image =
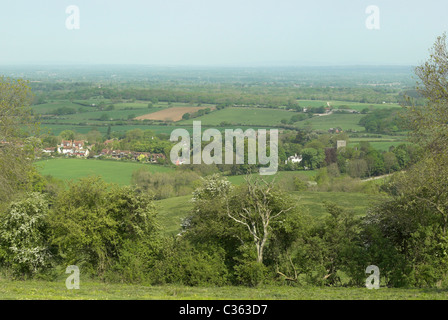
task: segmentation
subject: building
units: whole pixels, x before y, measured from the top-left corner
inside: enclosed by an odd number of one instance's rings
[[[302,160],[302,156],[300,155],[295,154],[294,156],[290,156],[286,161],[285,159],[285,164],[289,163],[287,162],[296,163],[300,163]]]
[[[84,147],[86,141],[82,140],[62,140],[61,144],[59,145],[57,149],[59,153],[67,155],[82,157],[86,157],[89,155],[90,151],[89,149]]]

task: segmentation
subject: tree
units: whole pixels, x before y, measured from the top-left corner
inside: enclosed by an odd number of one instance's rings
[[[302,164],[304,167],[308,167],[309,169],[313,170],[320,167],[320,165],[324,162],[325,158],[324,150],[320,149],[318,150],[314,148],[304,148],[301,153],[302,153]]]
[[[111,133],[112,129],[110,125],[109,125],[107,130],[106,137],[107,139],[111,139]]]
[[[389,173],[391,173],[393,171],[397,170],[398,166],[398,162],[397,158],[393,152],[386,152],[383,157],[384,157],[384,164],[385,170]]]
[[[350,176],[354,178],[359,178],[364,176],[368,170],[368,165],[365,159],[355,159],[348,162],[347,171]]]
[[[347,211],[333,203],[326,202],[324,204],[329,215],[325,217],[323,225],[317,230],[318,235],[323,241],[324,246],[322,248],[323,264],[327,273],[324,277],[327,284],[333,285],[341,281],[338,275],[338,271],[344,269],[351,258],[350,254],[356,246],[356,237],[359,230],[359,224],[353,212]]]
[[[71,141],[75,139],[75,132],[71,130],[65,130],[61,132],[60,135],[63,140],[67,140]]]
[[[99,118],[98,120],[102,121],[106,121],[110,120],[110,116],[106,113],[103,113]]]
[[[249,175],[244,178],[246,183],[241,191],[237,194],[238,200],[226,198],[226,203],[227,215],[234,221],[246,227],[252,238],[256,248],[257,258],[257,263],[263,263],[263,255],[266,244],[271,235],[271,228],[274,221],[294,207],[283,207],[278,205],[282,198],[281,194],[275,188],[274,181],[268,182],[262,179],[254,179]]]
[[[397,286],[402,285],[429,286],[439,285],[446,281],[448,274],[448,167],[448,158],[446,151],[448,144],[448,53],[446,47],[446,34],[438,38],[431,52],[429,60],[415,70],[421,81],[418,91],[428,100],[424,107],[411,106],[406,108],[408,112],[407,117],[411,126],[413,139],[426,151],[416,164],[419,152],[417,148],[412,151],[405,144],[394,149],[393,153],[400,168],[407,166],[406,172],[395,174],[390,183],[382,188],[392,197],[380,203],[370,210],[365,220],[364,238],[368,248],[376,249],[377,251],[369,249],[371,255],[378,261],[378,265],[389,278],[390,283]]]
[[[439,281],[444,281],[448,274],[448,168],[448,156],[440,157],[429,157],[421,161],[403,173],[395,174],[389,184],[384,187],[390,198],[380,203],[371,209],[366,218],[366,235],[368,247],[377,248],[378,252],[371,252],[378,257],[378,266],[383,265],[384,274],[393,274],[392,285],[418,285],[433,286]],[[387,260],[390,256],[396,257],[392,263]],[[378,234],[374,238],[372,234]]]
[[[94,130],[89,131],[86,136],[89,143],[90,144],[95,144],[101,142],[102,142],[102,135],[98,130],[94,129]]]
[[[448,147],[448,132],[447,128],[448,118],[448,53],[446,45],[446,35],[445,32],[442,36],[438,37],[430,52],[430,58],[422,65],[415,69],[415,73],[421,79],[416,90],[428,100],[426,106],[410,106],[406,107],[408,111],[408,118],[414,140],[426,146],[430,151],[438,153],[443,152]]]
[[[76,183],[71,183],[68,189],[62,191],[55,199],[49,218],[52,245],[58,249],[59,259],[66,264],[82,264],[87,272],[101,276],[118,262],[124,251],[129,250],[129,246],[144,244],[136,254],[149,256],[148,250],[154,245],[158,229],[155,219],[157,213],[149,193],[137,193],[132,187],[119,187],[115,185],[105,183],[101,178],[95,177],[82,178]]]
[[[29,106],[32,99],[31,91],[26,82],[22,80],[14,80],[0,77],[0,176],[0,201],[6,201],[12,198],[18,191],[26,189],[28,178],[31,171],[33,171],[32,162],[32,158],[28,153],[28,149],[17,146],[23,144],[22,135],[24,130],[28,130],[29,135],[36,129],[33,123],[31,112]]]

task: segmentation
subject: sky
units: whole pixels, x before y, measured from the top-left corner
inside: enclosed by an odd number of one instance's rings
[[[0,0],[0,65],[46,64],[129,64],[167,66],[330,66],[365,65],[419,65],[428,58],[430,49],[437,37],[448,31],[448,1],[440,0],[416,1],[412,0],[176,0],[16,0],[12,1]],[[65,12],[68,6],[76,6],[79,10],[79,19],[74,15],[74,11]],[[374,12],[365,10],[372,5],[379,9]],[[78,20],[80,28],[72,28]]]

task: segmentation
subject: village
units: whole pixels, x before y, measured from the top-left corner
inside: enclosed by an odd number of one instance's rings
[[[115,140],[106,140],[103,144],[107,147],[98,152],[93,152],[95,145],[89,145],[86,140],[62,140],[60,144],[55,148],[43,148],[41,153],[52,156],[62,155],[67,157],[112,159],[119,160],[133,160],[143,162],[157,163],[159,159],[163,160],[166,159],[165,155],[161,153],[139,152],[128,150],[117,150],[108,147]]]

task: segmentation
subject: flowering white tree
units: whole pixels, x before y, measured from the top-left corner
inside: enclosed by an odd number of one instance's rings
[[[52,256],[47,245],[47,226],[48,202],[41,193],[29,193],[25,199],[11,203],[5,214],[1,217],[0,234],[0,241],[6,257],[5,262],[12,267],[15,273],[23,275],[30,275],[35,274],[49,265]]]

